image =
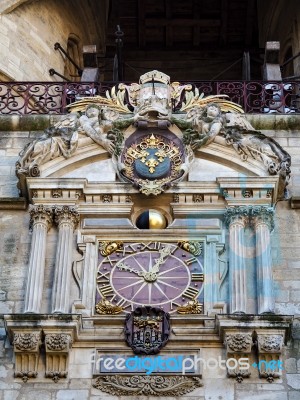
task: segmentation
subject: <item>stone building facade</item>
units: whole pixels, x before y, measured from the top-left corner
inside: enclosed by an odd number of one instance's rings
[[[300,333],[299,194],[299,108],[250,113],[245,114],[239,105],[219,95],[209,99],[187,85],[175,83],[163,72],[155,70],[141,75],[134,85],[117,85],[105,96],[77,98],[63,114],[39,113],[1,113],[0,118],[0,148],[1,282],[0,400],[43,399],[49,400],[156,399],[297,400],[300,392],[300,368],[299,345]],[[1,2],[2,27],[13,33],[1,42],[10,62],[0,66],[3,80],[48,80],[48,56],[54,40],[66,45],[71,33],[80,37],[81,43],[104,46],[107,9],[102,3],[103,19],[100,30],[91,15],[95,27],[87,32],[78,16],[95,11],[96,2],[71,8],[69,2]],[[295,49],[299,42],[295,23],[289,32],[274,33],[282,2],[278,2],[266,33],[261,29],[262,40],[286,41]],[[10,53],[15,34],[20,42],[20,35],[29,35],[28,46],[45,52],[42,57],[35,51],[36,62],[26,66],[28,53],[24,45],[24,59]],[[66,62],[55,52],[50,65],[63,74]],[[33,34],[38,20],[46,25],[45,40]],[[20,20],[33,20],[31,30],[22,31]],[[286,58],[283,47],[276,54],[282,64]],[[57,14],[68,16],[68,24],[63,19],[52,17]],[[295,58],[293,74],[300,70]],[[295,6],[296,22],[299,7]]]

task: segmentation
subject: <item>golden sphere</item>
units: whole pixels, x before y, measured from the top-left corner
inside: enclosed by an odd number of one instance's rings
[[[167,224],[166,218],[165,217],[162,213],[158,211],[153,209],[149,209],[149,229],[162,229],[166,228]]]

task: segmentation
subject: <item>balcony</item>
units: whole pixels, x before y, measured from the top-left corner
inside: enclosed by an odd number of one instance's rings
[[[94,83],[62,82],[0,82],[0,115],[23,115],[46,114],[65,114],[67,110],[66,106],[83,97],[100,95],[105,97],[105,92],[119,83],[113,82]],[[194,88],[198,88],[200,94],[202,93],[206,96],[219,94],[228,95],[228,99],[240,105],[246,113],[253,114],[285,114],[300,113],[300,81],[277,82],[267,81],[194,81],[192,82],[181,82],[181,84],[188,83],[192,84]],[[173,111],[175,112],[180,110],[180,102]]]

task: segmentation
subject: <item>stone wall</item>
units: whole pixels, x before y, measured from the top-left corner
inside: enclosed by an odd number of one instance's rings
[[[68,39],[71,35],[76,41],[82,58],[82,45],[97,45],[101,53],[105,37],[106,17],[107,10],[105,0],[100,5],[95,2],[89,8],[84,6],[81,1],[76,0],[72,1],[64,0],[59,1],[51,0],[41,0],[33,2],[24,2],[9,13],[5,13],[5,6],[0,11],[0,76],[6,80],[19,81],[58,81],[57,76],[50,77],[48,69],[53,68],[60,74],[64,74],[65,58],[59,51],[54,50],[54,44],[58,41],[66,51]],[[96,20],[95,13],[95,6],[98,14]],[[79,66],[83,67],[81,58]],[[88,24],[89,30],[85,29]]]

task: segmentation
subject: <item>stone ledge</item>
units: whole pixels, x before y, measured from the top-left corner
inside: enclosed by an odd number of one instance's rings
[[[300,207],[300,196],[292,196],[290,200],[290,207],[293,209],[299,209]]]
[[[0,121],[1,131],[42,131],[47,128],[48,128],[64,117],[64,115],[48,114],[24,115],[17,115],[13,114],[9,115],[0,115]]]
[[[0,115],[0,121],[1,131],[40,131],[46,129],[60,120],[66,115],[64,114],[46,114],[24,115],[11,114],[11,115]],[[299,130],[300,124],[300,114],[247,114],[247,120],[253,125],[255,129],[260,130]]]
[[[0,210],[8,210],[6,209],[15,210],[26,210],[27,206],[27,200],[23,197],[18,198],[12,197],[3,197],[5,198],[0,198]]]

